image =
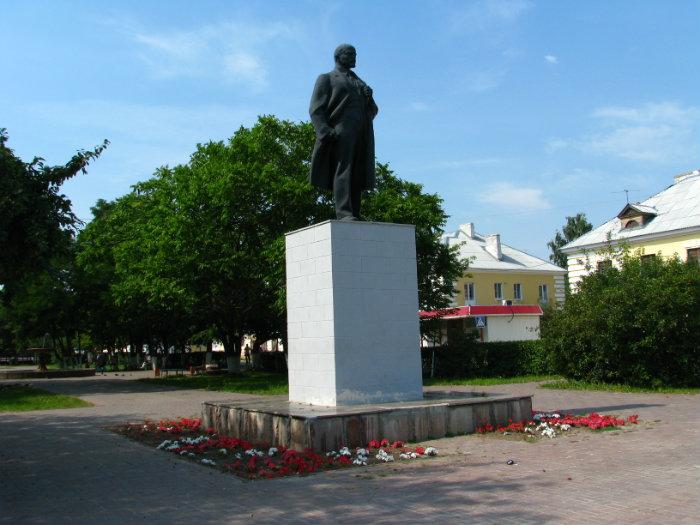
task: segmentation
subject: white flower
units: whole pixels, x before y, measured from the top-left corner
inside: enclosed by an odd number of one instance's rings
[[[370,453],[369,452],[367,449],[363,448],[358,448],[356,449],[356,453],[359,457],[361,455],[366,456]]]
[[[367,464],[367,459],[358,457],[353,462],[353,464],[362,466],[366,466]]]
[[[524,433],[530,434],[534,434],[535,432],[535,430],[531,427],[525,427],[524,429]]]
[[[162,449],[171,444],[171,442],[170,440],[166,440],[161,443],[161,444],[156,447],[158,449]]]
[[[562,431],[566,431],[570,430],[571,426],[572,425],[566,424],[562,424],[560,427],[560,428]]]
[[[432,447],[427,447],[425,450],[425,455],[432,456],[436,456],[438,455],[438,451],[436,448]]]
[[[339,455],[348,457],[352,455],[352,454],[348,448],[349,447],[343,447],[338,451]]]
[[[220,448],[222,449],[219,449],[219,453],[224,454],[222,455],[226,455],[228,454],[228,450],[224,448]]]
[[[261,451],[256,451],[256,455],[259,457],[264,457],[266,455],[265,452]]]
[[[188,454],[189,457],[195,457],[195,454],[190,452]]]
[[[394,461],[394,456],[390,454],[387,453],[384,449],[380,449],[376,456],[375,455],[376,459],[377,459],[381,461],[388,462]]]
[[[242,456],[241,454],[237,452],[234,456],[235,458],[240,460],[241,458],[242,460]]]
[[[186,437],[182,439],[183,442],[188,445],[197,445],[205,441],[209,441],[210,440],[209,436],[203,435],[201,435],[196,438],[194,438]]]
[[[205,458],[200,461],[202,464],[214,466],[216,465],[216,462]]]
[[[245,455],[249,456],[253,456],[257,454],[257,450],[253,448],[251,449],[245,450]]]
[[[188,451],[186,450],[182,450],[179,454],[182,456],[183,455],[188,454]]]
[[[278,449],[275,447],[271,447],[268,451],[268,456],[270,456],[270,457],[274,456],[278,453]]]
[[[547,427],[541,431],[541,435],[544,436],[551,438],[549,439],[556,437],[556,434],[553,428],[549,427]]]

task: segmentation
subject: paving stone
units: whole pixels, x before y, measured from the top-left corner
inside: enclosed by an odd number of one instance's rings
[[[198,415],[202,401],[235,401],[245,395],[164,388],[132,381],[145,373],[31,382],[59,393],[76,395],[96,405],[91,408],[0,414],[0,524],[98,524],[331,523],[341,524],[376,523],[426,524],[457,523],[557,523],[672,524],[697,523],[700,505],[700,396],[543,390],[533,384],[459,388],[516,395],[534,393],[535,409],[639,415],[643,422],[616,432],[582,433],[532,444],[476,435],[447,438],[428,442],[441,450],[438,459],[329,472],[307,477],[250,482],[155,451],[103,429],[107,425],[153,418]],[[507,459],[514,459],[517,465],[506,465]]]

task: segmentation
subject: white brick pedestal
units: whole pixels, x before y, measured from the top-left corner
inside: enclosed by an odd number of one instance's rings
[[[415,239],[414,226],[385,223],[328,221],[286,234],[289,396],[290,402],[329,406],[348,405],[417,400],[422,398],[422,385],[419,332]]]

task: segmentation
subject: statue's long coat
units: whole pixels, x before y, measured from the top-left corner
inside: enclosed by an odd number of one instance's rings
[[[335,142],[329,139],[328,134],[343,119],[350,89],[357,89],[348,79],[346,75],[335,68],[331,73],[321,74],[317,79],[312,96],[310,106],[310,116],[316,132],[316,141],[313,149],[309,181],[316,186],[327,189],[332,189],[335,167],[331,167],[331,157]],[[378,112],[376,104],[371,96],[366,99],[367,103],[366,111],[367,119],[364,141],[366,146],[361,166],[353,165],[353,177],[360,177],[362,184],[362,189],[372,189],[375,184],[375,156],[374,137],[372,120]],[[354,73],[348,73],[364,84]]]

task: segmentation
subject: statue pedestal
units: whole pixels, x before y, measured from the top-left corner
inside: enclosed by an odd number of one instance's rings
[[[286,234],[286,258],[288,339],[289,402],[328,406],[355,405],[422,400],[422,392],[415,239],[414,226],[386,223],[327,221]]]

